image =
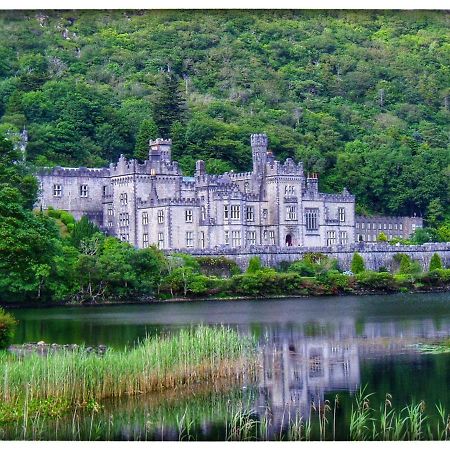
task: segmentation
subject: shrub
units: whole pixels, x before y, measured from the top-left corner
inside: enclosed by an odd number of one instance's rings
[[[257,256],[255,256],[250,258],[248,267],[246,273],[251,274],[253,274],[262,270],[263,268],[261,263],[261,259]]]
[[[377,241],[380,242],[387,242],[388,240],[388,239],[385,233],[381,232],[380,232],[377,237]]]
[[[395,284],[394,279],[392,274],[385,272],[379,272],[365,271],[357,274],[356,279],[358,286],[367,289],[383,290],[387,291],[391,291],[395,290]]]
[[[365,268],[365,264],[363,259],[361,255],[359,253],[355,252],[353,255],[351,263],[351,270],[354,274],[358,274],[364,272]]]
[[[295,272],[303,276],[310,276],[321,275],[326,273],[331,270],[338,270],[338,261],[325,255],[321,253],[306,253],[302,260],[296,261],[289,266],[289,271]]]
[[[434,253],[430,261],[429,270],[430,272],[437,269],[442,269],[443,267],[442,265],[442,261],[440,257],[437,253]]]
[[[9,346],[14,336],[17,323],[13,316],[5,311],[0,307],[0,349],[4,349]]]

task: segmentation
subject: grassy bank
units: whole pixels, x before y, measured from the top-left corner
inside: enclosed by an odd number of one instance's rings
[[[240,378],[244,374],[252,363],[253,345],[251,341],[238,335],[236,331],[223,327],[214,328],[201,326],[188,330],[183,330],[173,336],[148,338],[135,348],[124,351],[109,350],[101,357],[89,354],[82,349],[72,352],[66,351],[45,357],[34,354],[21,359],[5,352],[0,354],[0,397],[2,401],[0,408],[0,421],[7,422],[37,410],[49,415],[56,414],[75,406],[91,406],[102,399],[113,397],[132,396],[205,381],[213,382],[224,377]]]

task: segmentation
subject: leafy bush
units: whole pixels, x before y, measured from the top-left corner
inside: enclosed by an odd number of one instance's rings
[[[429,271],[431,272],[432,271],[437,269],[441,269],[443,268],[442,263],[442,261],[440,257],[437,253],[434,253],[430,261]]]
[[[324,274],[331,270],[338,270],[338,261],[325,255],[321,253],[306,253],[302,259],[294,262],[289,266],[289,271],[295,272],[302,276],[314,276]]]
[[[354,274],[358,274],[364,272],[365,268],[365,265],[364,260],[360,254],[356,252],[353,255],[351,263],[351,270]]]
[[[5,349],[10,345],[12,340],[14,336],[17,323],[13,316],[9,313],[5,312],[1,307],[0,310],[0,349]]]
[[[248,267],[246,272],[250,274],[253,274],[263,269],[260,257],[256,256],[250,258]]]
[[[393,275],[389,273],[383,272],[364,271],[356,275],[356,279],[358,286],[365,289],[382,290],[391,291],[395,290],[395,284],[394,280]]]

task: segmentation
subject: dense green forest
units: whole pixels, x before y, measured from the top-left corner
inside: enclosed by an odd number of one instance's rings
[[[277,158],[292,157],[304,161],[306,168],[320,173],[321,190],[338,191],[347,186],[357,197],[359,212],[427,215],[438,224],[449,211],[450,153],[449,149],[450,55],[449,15],[445,12],[307,11],[3,11],[0,15],[0,134],[28,129],[27,161],[39,165],[97,166],[116,160],[120,153],[143,158],[148,137],[172,137],[175,157],[187,174],[193,169],[195,159],[205,158],[209,172],[250,169],[249,135],[254,132],[266,132]]]

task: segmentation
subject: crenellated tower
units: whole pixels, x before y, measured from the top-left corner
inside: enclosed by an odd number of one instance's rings
[[[251,142],[253,162],[253,172],[259,174],[263,174],[265,170],[267,160],[268,142],[268,138],[266,134],[251,134]]]

